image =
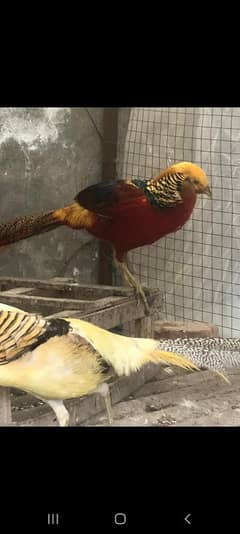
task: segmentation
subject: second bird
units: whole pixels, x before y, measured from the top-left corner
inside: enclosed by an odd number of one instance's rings
[[[100,239],[108,242],[112,245],[124,277],[128,284],[133,287],[142,298],[147,314],[149,309],[146,297],[142,288],[128,268],[126,262],[126,256],[128,251],[142,246],[151,244],[170,233],[175,232],[183,226],[191,216],[198,194],[205,194],[211,196],[207,175],[199,166],[189,162],[181,162],[167,168],[158,176],[149,180],[137,179],[119,180],[108,183],[98,183],[83,190],[74,198],[75,202],[68,206],[41,215],[21,217],[12,222],[0,225],[0,247],[53,229],[61,225],[67,226],[73,229],[85,229],[91,234]]]

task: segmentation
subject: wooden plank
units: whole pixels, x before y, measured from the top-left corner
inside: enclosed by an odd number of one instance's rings
[[[10,297],[10,299],[13,295],[13,297],[21,295],[29,292],[30,290],[31,292],[31,288],[24,286],[26,287],[18,287],[9,289],[2,292],[0,292],[0,294],[4,297]]]
[[[135,320],[135,335],[136,337],[147,338],[152,338],[153,336],[153,322],[151,316],[150,317],[146,317]]]
[[[127,303],[128,301],[126,297],[112,297],[100,298],[96,300],[86,300],[66,298],[55,298],[36,296],[24,293],[19,288],[10,290],[4,292],[0,292],[0,300],[1,302],[31,311],[35,313],[54,313],[54,311],[58,311],[70,309],[78,310],[83,313],[87,311],[102,310],[102,309],[111,307],[119,302]]]
[[[91,300],[95,301],[103,298],[118,297],[129,297],[134,295],[134,290],[130,288],[120,287],[114,287],[111,291],[111,286],[99,286],[95,285],[89,286],[85,286],[78,284],[72,284],[66,285],[58,283],[54,283],[42,284],[42,283],[33,289],[31,287],[29,290],[31,295],[51,297],[70,298],[85,300]]]
[[[111,286],[93,286],[85,286],[78,284],[71,284],[67,285],[60,283],[47,283],[39,282],[35,284],[28,285],[23,279],[21,286],[20,284],[10,288],[4,288],[1,292],[8,294],[21,293],[24,289],[29,294],[36,296],[47,296],[51,297],[56,295],[62,299],[63,293],[65,298],[70,298],[94,300],[101,298],[104,298],[112,296],[127,297],[134,295],[134,290],[130,288],[120,286],[111,288]]]
[[[10,393],[9,388],[0,387],[0,426],[7,426],[12,420],[11,408],[11,404]]]
[[[0,277],[0,292],[19,287],[23,287],[35,289],[48,289],[50,290],[55,289],[64,290],[68,292],[74,291],[83,298],[91,298],[113,296],[129,296],[134,294],[134,290],[131,287],[90,284],[77,283],[74,279],[57,277],[46,280],[42,279],[20,278]]]
[[[176,321],[156,320],[154,324],[154,336],[156,339],[160,339],[164,338],[168,339],[188,337],[219,337],[219,329],[214,325],[210,323],[201,322],[197,321]]]
[[[145,319],[145,310],[142,302],[137,303],[135,298],[129,299],[124,301],[108,308],[104,308],[100,310],[88,313],[83,313],[74,309],[70,310],[62,310],[61,312],[50,315],[50,317],[69,317],[83,319],[103,328],[110,329],[137,319]],[[162,295],[157,289],[154,293],[154,301],[150,311],[154,314],[158,310],[162,307]],[[141,329],[146,333],[151,331],[146,327],[147,321],[137,326],[138,330],[138,336]]]
[[[97,325],[101,326],[105,328],[112,328],[120,324],[124,324],[136,319],[145,318],[145,311],[144,306],[142,302],[136,303],[136,299],[129,299],[128,303],[124,304],[118,304],[108,310],[104,310],[91,313],[84,315],[84,320],[90,321]],[[155,313],[156,309],[160,309],[162,304],[162,295],[156,292],[155,297],[154,304],[151,309],[150,313]]]
[[[29,311],[42,313],[46,315],[60,312],[62,310],[82,310],[87,318],[90,314],[85,312],[91,312],[104,309],[105,307],[108,312],[113,305],[120,306],[115,310],[121,314],[124,306],[133,305],[136,310],[136,314],[131,313],[131,318],[127,317],[125,322],[134,319],[145,318],[145,312],[141,302],[137,303],[134,291],[129,288],[119,288],[107,286],[93,286],[74,284],[66,284],[58,280],[53,282],[47,281],[35,280],[34,285],[28,286],[25,279],[18,279],[21,285],[6,289],[0,292],[0,300],[4,303],[19,307]],[[159,290],[150,290],[151,304],[151,312],[153,313],[162,306],[162,297]],[[85,298],[69,298],[69,295],[73,296],[84,295]],[[121,323],[121,316],[116,321],[115,327]],[[67,294],[67,298],[61,298],[65,291]],[[136,325],[139,331],[144,327]],[[58,295],[51,298],[51,294]]]

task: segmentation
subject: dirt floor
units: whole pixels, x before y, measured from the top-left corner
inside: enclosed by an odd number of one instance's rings
[[[112,408],[114,426],[222,426],[239,426],[240,422],[240,371],[232,371],[226,375],[231,383],[226,383],[218,374],[208,371],[188,372],[178,369],[174,370],[166,368],[125,400],[116,404]],[[87,421],[83,426],[106,426],[108,422],[105,414],[101,413]]]

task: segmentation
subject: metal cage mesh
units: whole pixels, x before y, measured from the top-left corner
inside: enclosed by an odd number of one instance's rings
[[[191,218],[181,230],[162,239],[153,245],[133,250],[129,255],[132,270],[144,285],[161,288],[165,297],[163,317],[169,320],[191,320],[211,322],[217,325],[222,336],[240,336],[240,252],[239,248],[240,226],[240,108],[132,108],[126,142],[121,154],[120,178],[151,178],[168,166],[179,161],[190,161],[202,166],[208,176],[214,199],[199,196]]]

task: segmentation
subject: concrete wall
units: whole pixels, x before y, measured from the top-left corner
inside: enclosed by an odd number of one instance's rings
[[[6,222],[18,216],[42,212],[72,203],[76,193],[85,187],[101,180],[102,164],[102,156],[101,141],[85,109],[81,108],[0,108],[0,182],[1,186],[0,207],[0,222]],[[37,277],[46,278],[56,276],[73,276],[85,283],[97,281],[98,242],[85,231],[74,231],[63,227],[43,235],[28,239],[0,250],[0,275]],[[103,115],[103,108],[88,108],[100,132],[102,131]],[[126,109],[120,115],[120,143],[126,134]]]

